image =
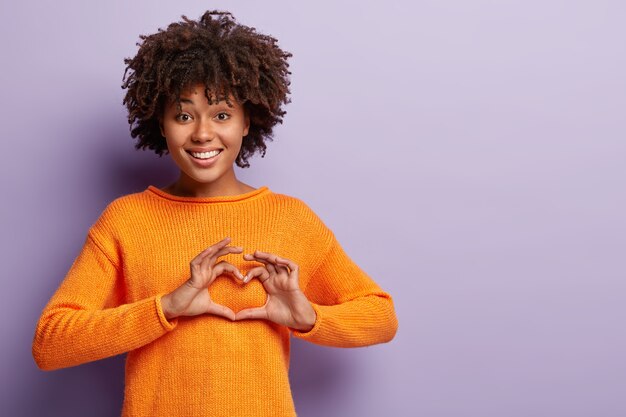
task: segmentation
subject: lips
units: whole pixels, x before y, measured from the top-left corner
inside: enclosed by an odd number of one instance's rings
[[[220,153],[221,153],[221,150],[217,149],[213,150],[207,151],[192,151],[194,150],[187,151],[192,157],[203,160],[212,158],[216,156]]]
[[[189,151],[185,151],[190,155],[190,159],[192,160],[195,165],[201,168],[207,168],[213,165],[220,157],[222,150],[214,150],[207,152],[198,152],[200,153]]]
[[[212,147],[203,148],[199,147],[195,147],[191,148],[185,149],[185,151],[190,152],[208,152],[216,150],[222,150],[222,148]]]

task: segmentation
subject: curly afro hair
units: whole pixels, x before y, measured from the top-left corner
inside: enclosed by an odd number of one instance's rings
[[[276,38],[258,33],[256,29],[239,24],[229,12],[213,10],[205,12],[197,22],[182,15],[182,21],[170,24],[166,30],[160,29],[152,35],[139,35],[144,43],[137,43],[139,49],[135,57],[123,60],[127,65],[123,78],[122,88],[128,90],[123,101],[128,110],[128,119],[132,138],[138,138],[135,149],[152,149],[160,156],[169,152],[159,124],[167,103],[177,102],[180,107],[180,94],[188,87],[198,84],[205,85],[205,95],[211,104],[224,100],[231,106],[230,96],[242,104],[250,120],[249,134],[244,139],[235,163],[241,168],[249,167],[248,158],[258,151],[264,156],[266,149],[266,141],[272,141],[273,127],[281,122],[286,113],[281,106],[290,102],[288,59],[292,54],[279,49]]]

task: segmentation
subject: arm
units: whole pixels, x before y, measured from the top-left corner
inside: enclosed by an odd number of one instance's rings
[[[291,329],[294,336],[317,344],[338,347],[361,347],[391,341],[397,332],[398,322],[391,296],[380,288],[362,269],[350,259],[332,233],[329,232],[331,236],[330,246],[322,256],[320,263],[311,275],[303,292],[311,303],[317,317],[313,328],[307,332]]]
[[[36,327],[32,349],[33,356],[38,367],[43,370],[50,370],[72,366],[120,354],[145,345],[175,328],[177,320],[168,321],[165,317],[161,305],[161,294],[129,304],[118,305],[123,298],[123,287],[121,270],[116,260],[111,254],[107,254],[97,242],[90,230],[83,247],[67,274],[64,280],[43,311]]]
[[[299,266],[294,262],[271,253],[256,251],[252,254],[244,254],[244,259],[258,261],[266,266],[253,268],[244,280],[245,284],[254,276],[260,280],[268,295],[264,306],[241,310],[235,316],[235,320],[264,319],[289,327],[293,335],[317,344],[339,347],[353,347],[366,346],[390,341],[395,335],[398,325],[391,296],[385,292],[347,256],[331,232],[331,247],[322,254],[321,262],[311,275],[304,291],[301,290],[299,282]]]

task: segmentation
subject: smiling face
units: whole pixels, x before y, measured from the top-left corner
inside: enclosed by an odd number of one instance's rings
[[[175,101],[167,105],[160,120],[161,131],[166,140],[170,155],[180,169],[180,177],[174,187],[181,193],[192,195],[234,195],[245,190],[235,177],[234,164],[241,148],[243,137],[247,135],[250,123],[242,105],[231,98],[232,108],[224,101],[210,105],[206,97],[204,85],[198,84],[182,92],[180,96],[180,109]]]

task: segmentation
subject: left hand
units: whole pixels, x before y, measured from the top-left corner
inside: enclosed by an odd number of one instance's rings
[[[255,250],[254,254],[245,254],[244,259],[257,261],[265,265],[251,269],[244,279],[244,284],[254,277],[260,280],[267,294],[267,302],[261,307],[244,309],[236,313],[235,320],[252,319],[265,319],[304,332],[311,330],[315,323],[317,316],[311,304],[299,287],[298,275],[299,269],[298,265],[287,259],[281,258],[276,255]]]

